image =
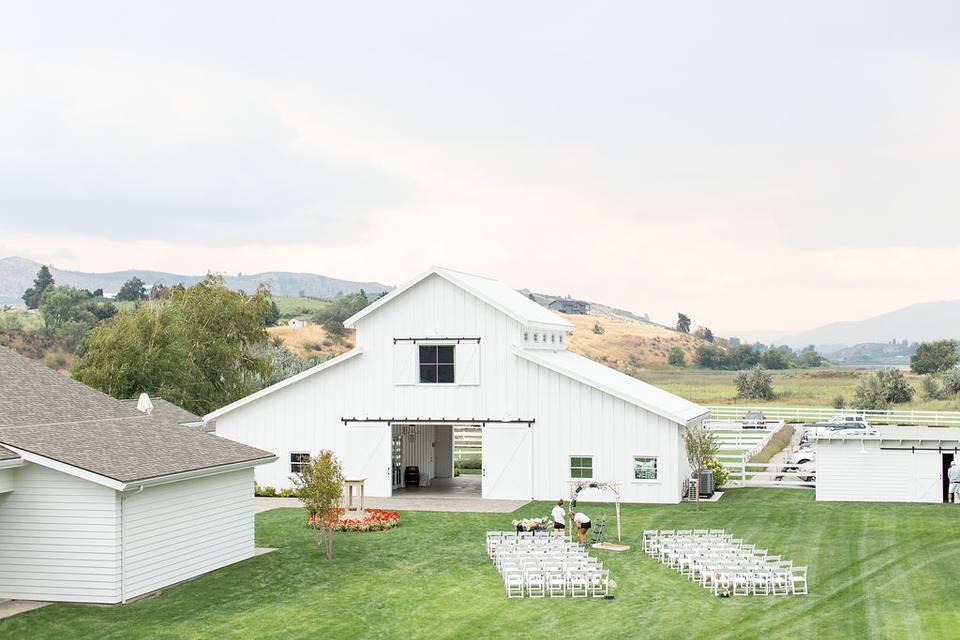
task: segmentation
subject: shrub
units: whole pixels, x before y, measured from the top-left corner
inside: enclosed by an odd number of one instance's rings
[[[723,488],[729,479],[729,471],[724,467],[720,461],[715,458],[710,458],[705,462],[704,467],[706,469],[712,469],[714,476],[715,489],[719,489]]]
[[[598,323],[600,322],[595,322],[595,323],[592,330],[594,334],[601,335],[605,333],[605,329]]]
[[[737,397],[749,399],[762,399],[766,400],[775,398],[772,382],[772,376],[764,369],[759,365],[757,365],[748,372],[743,370],[737,374],[735,381],[737,388]]]
[[[882,369],[877,372],[877,376],[883,389],[888,403],[892,404],[896,404],[908,402],[912,400],[915,390],[907,381],[902,371],[890,368],[891,369]]]
[[[832,400],[832,407],[835,409],[841,410],[845,408],[846,402],[844,395],[842,393],[838,393]]]
[[[277,493],[275,488],[271,486],[266,486],[261,489],[261,495],[265,497],[276,497]]]
[[[921,389],[922,397],[927,400],[934,400],[943,399],[946,395],[943,387],[938,379],[933,374],[928,374],[923,377],[921,381]]]
[[[670,349],[667,359],[668,364],[678,367],[685,367],[686,363],[684,351],[679,346],[675,346]]]
[[[878,377],[874,376],[861,379],[855,391],[854,400],[854,407],[858,409],[867,410],[880,410],[887,409],[889,405],[886,395]]]
[[[297,497],[297,491],[292,488],[285,488],[280,491],[281,497]]]
[[[322,351],[323,347],[321,343],[310,341],[306,341],[303,345],[306,350],[313,351]]]
[[[960,369],[954,368],[945,374],[942,381],[943,387],[943,392],[947,395],[954,395],[960,392]]]
[[[478,457],[469,457],[456,461],[456,467],[463,469],[482,469],[482,460]]]
[[[455,468],[454,471],[454,477],[459,477],[461,474],[461,472],[459,468]]]

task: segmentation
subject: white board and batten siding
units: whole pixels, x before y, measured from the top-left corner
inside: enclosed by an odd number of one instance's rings
[[[289,453],[332,449],[342,461],[346,475],[367,477],[366,492],[372,496],[391,496],[391,428],[384,423],[343,423],[341,418],[433,418],[456,419],[534,420],[533,426],[489,423],[483,427],[483,497],[552,500],[569,495],[569,456],[592,455],[595,479],[622,482],[624,501],[675,502],[680,501],[684,460],[680,425],[623,399],[519,356],[514,349],[546,349],[545,341],[533,345],[533,334],[551,336],[550,348],[564,349],[563,326],[526,324],[435,273],[356,321],[358,355],[213,418],[217,435],[275,452],[279,461],[256,468],[257,483],[278,488],[291,487]],[[456,384],[418,384],[417,345],[397,338],[471,338],[455,345]],[[657,456],[659,477],[656,481],[633,481],[634,455]],[[580,498],[609,500],[609,496],[584,491]]]
[[[27,464],[15,470],[15,490],[0,495],[0,598],[51,601],[88,602],[118,602],[121,598],[120,569],[120,525],[118,517],[118,493],[113,489],[34,464]]]
[[[123,548],[122,567],[124,582],[124,598],[130,599],[203,574],[254,556],[254,522],[253,469],[244,469],[225,473],[146,488],[143,492],[123,494],[121,515]]]
[[[852,501],[917,502],[942,503],[942,455],[936,451],[881,449],[881,440],[848,440],[844,442],[827,442],[820,440],[817,445],[817,468],[816,499],[822,501]]]

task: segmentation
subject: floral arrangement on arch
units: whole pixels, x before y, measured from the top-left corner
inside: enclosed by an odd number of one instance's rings
[[[516,519],[512,521],[513,526],[519,530],[530,531],[544,529],[548,521],[548,517],[542,517],[540,518],[530,518]]]
[[[371,508],[364,509],[365,518],[341,518],[347,511],[343,508],[336,508],[331,523],[334,531],[346,531],[359,532],[388,530],[399,525],[399,512]],[[313,526],[314,517],[311,513],[307,518],[307,526]]]

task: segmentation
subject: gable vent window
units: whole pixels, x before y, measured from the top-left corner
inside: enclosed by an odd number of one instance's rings
[[[551,342],[556,342],[556,336],[555,334],[551,334]]]
[[[454,345],[419,345],[419,383],[455,383],[454,368]]]
[[[530,341],[529,340],[529,334],[528,332],[524,332],[523,337],[524,342]]]

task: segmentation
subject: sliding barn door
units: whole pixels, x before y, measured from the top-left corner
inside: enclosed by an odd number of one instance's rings
[[[531,428],[526,425],[488,425],[483,427],[482,438],[482,494],[483,498],[504,499],[532,499],[532,447]]]

